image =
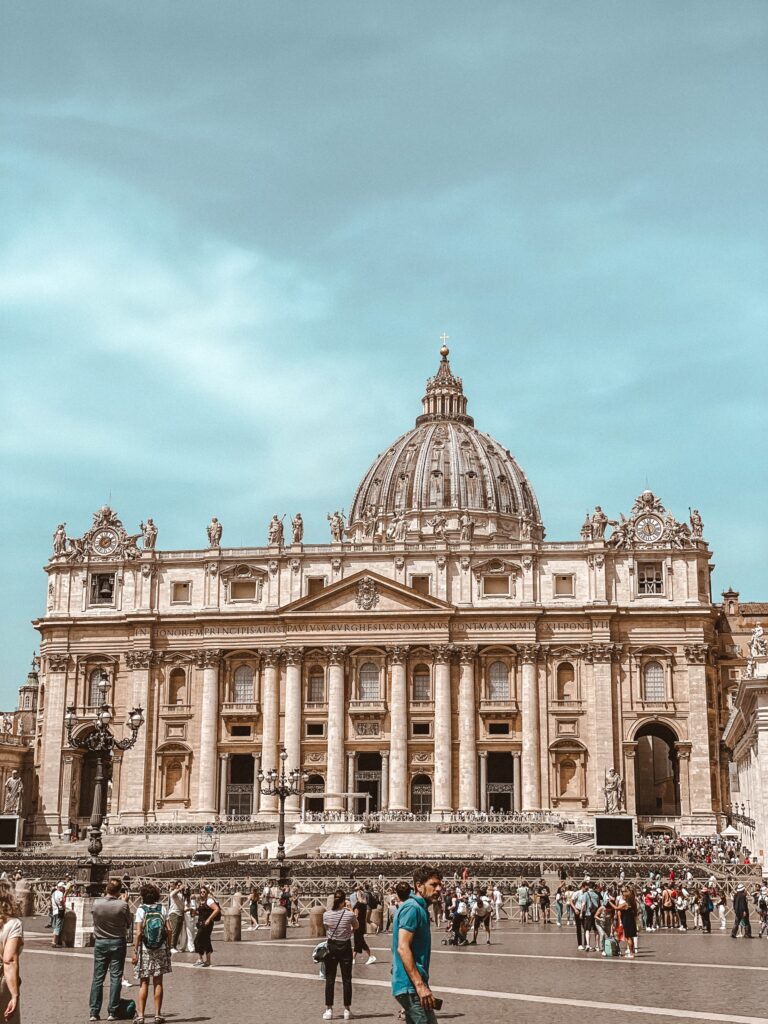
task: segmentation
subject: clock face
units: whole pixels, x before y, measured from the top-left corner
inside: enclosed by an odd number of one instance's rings
[[[656,516],[650,515],[645,515],[637,520],[635,526],[635,535],[638,541],[644,543],[654,543],[661,539],[663,532],[663,524]]]
[[[108,556],[112,554],[117,550],[118,544],[118,536],[112,529],[102,529],[97,532],[93,541],[93,549],[97,555]]]

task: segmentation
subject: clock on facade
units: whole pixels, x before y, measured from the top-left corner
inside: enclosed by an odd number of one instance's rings
[[[119,539],[117,533],[110,529],[101,529],[96,534],[92,542],[94,551],[97,555],[106,556],[112,555],[118,549]]]
[[[663,532],[663,524],[660,519],[652,515],[646,515],[641,517],[636,521],[635,528],[635,535],[638,541],[642,543],[655,543],[661,539]]]

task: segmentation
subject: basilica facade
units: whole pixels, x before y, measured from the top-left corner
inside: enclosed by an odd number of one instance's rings
[[[600,508],[574,523],[575,541],[548,542],[532,484],[504,445],[476,428],[445,347],[414,426],[375,460],[357,488],[349,516],[330,514],[330,544],[305,545],[303,520],[272,518],[264,547],[227,548],[222,523],[213,518],[200,550],[165,550],[152,519],[130,535],[111,508],[99,509],[86,533],[75,539],[59,526],[48,566],[46,613],[35,622],[41,638],[34,831],[42,837],[90,814],[94,756],[68,745],[64,717],[71,706],[75,735],[91,730],[103,678],[118,734],[133,707],[143,708],[145,723],[133,748],[113,756],[108,810],[111,822],[206,821],[217,815],[268,818],[276,813],[275,797],[259,796],[258,771],[279,767],[281,751],[309,777],[303,799],[308,810],[410,812],[439,818],[455,811],[554,809],[578,817],[604,810],[604,784],[612,767],[623,777],[623,803],[645,828],[664,825],[697,835],[713,831],[728,802],[728,769],[722,753],[715,608],[710,591],[711,556],[697,511],[682,523],[647,490],[614,519]],[[290,815],[300,814],[298,796],[287,801]]]

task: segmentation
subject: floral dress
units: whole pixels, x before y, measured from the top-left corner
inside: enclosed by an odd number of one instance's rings
[[[152,978],[172,972],[170,949],[166,939],[158,949],[147,949],[141,940],[139,944],[138,957],[136,967],[136,977],[140,980]],[[155,906],[142,905],[137,911],[135,920],[137,924],[141,925],[148,910],[158,910],[163,914],[163,919],[167,920],[167,909],[159,904]]]

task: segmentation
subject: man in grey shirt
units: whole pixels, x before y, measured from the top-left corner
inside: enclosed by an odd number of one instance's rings
[[[93,977],[90,996],[90,1021],[99,1021],[103,995],[103,985],[108,968],[110,975],[110,990],[108,1008],[108,1020],[117,1020],[127,946],[127,937],[132,925],[132,917],[128,902],[128,892],[121,893],[122,883],[121,879],[109,879],[106,888],[106,896],[95,900],[93,907],[94,961]]]

